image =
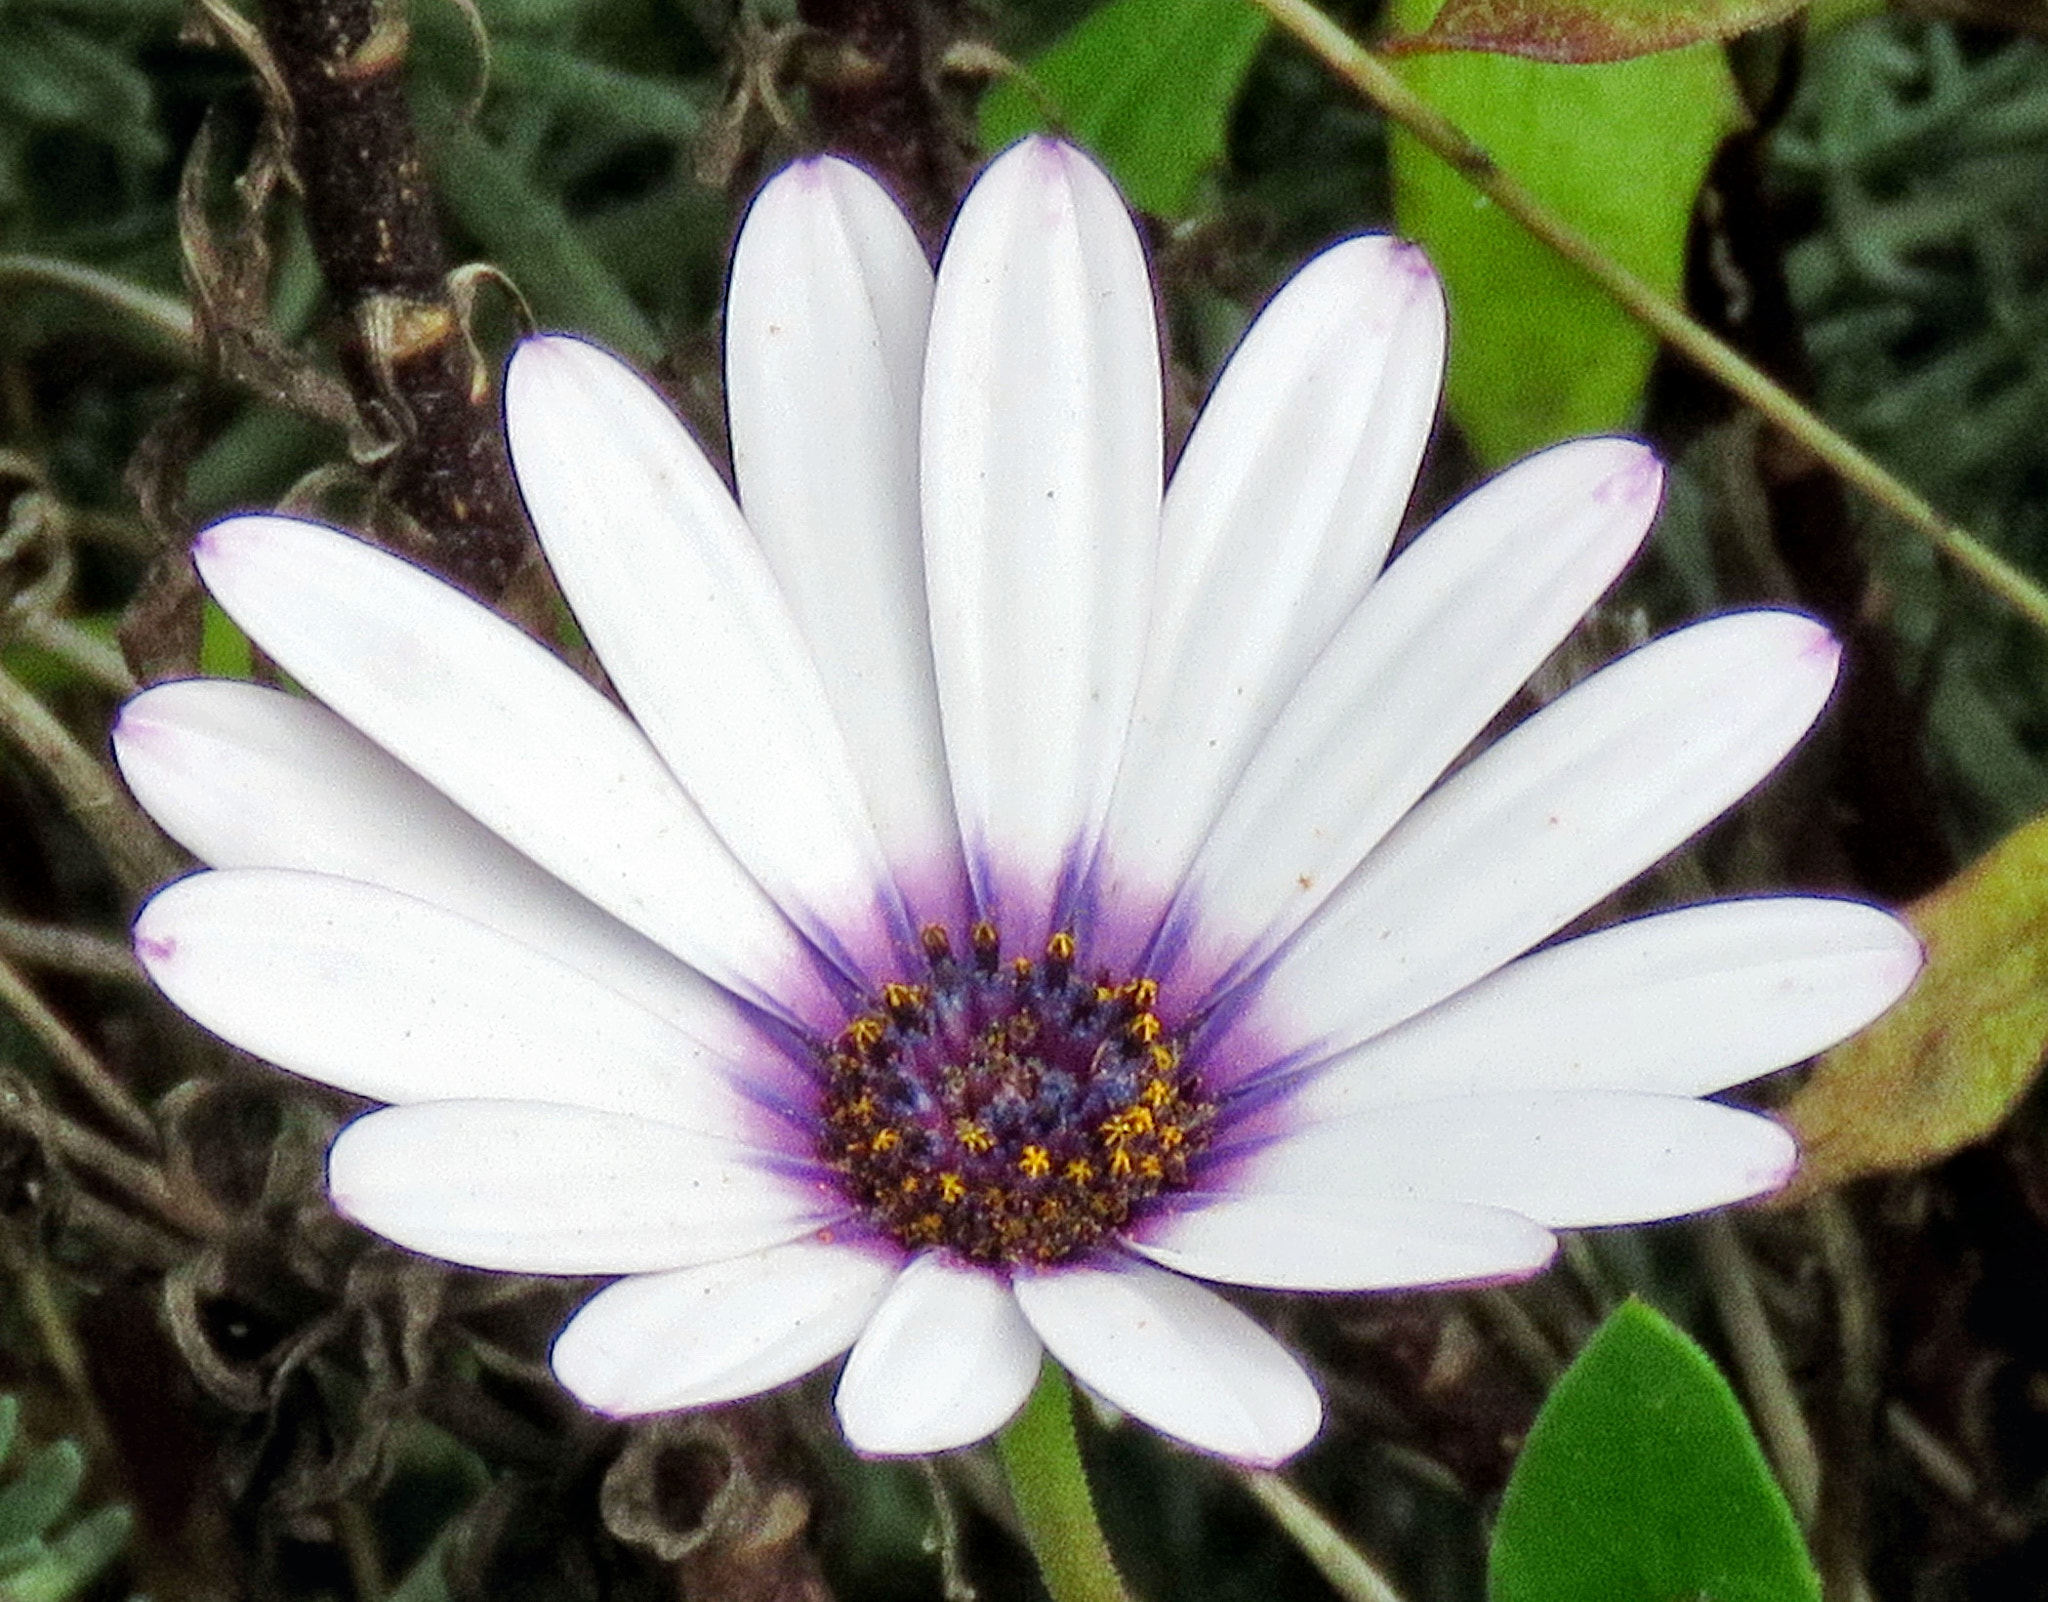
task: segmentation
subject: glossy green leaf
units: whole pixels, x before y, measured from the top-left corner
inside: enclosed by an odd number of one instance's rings
[[[1819,1583],[1791,1513],[1728,1383],[1697,1344],[1647,1305],[1630,1301],[1605,1322],[1553,1390],[1534,1425],[1505,1494],[1490,1555],[1489,1602],[1819,1602]]]
[[[1612,62],[1726,38],[1783,20],[1799,11],[1807,0],[1449,0],[1422,34],[1389,42],[1390,52],[1473,50],[1509,54],[1539,61],[1585,63]]]
[[[1489,150],[1495,161],[1597,242],[1614,259],[1666,293],[1679,292],[1690,213],[1712,154],[1738,117],[1734,87],[1720,49],[1706,45],[1601,66],[1560,65],[1495,55],[1447,54],[1405,57],[1402,77]],[[1451,411],[1486,464],[1499,465],[1562,437],[1624,428],[1636,410],[1655,350],[1654,341],[1589,278],[1498,211],[1444,162],[1398,131],[1393,143],[1396,208],[1400,229],[1426,246],[1445,279],[1453,320],[1447,392]],[[1418,32],[1432,21],[1437,0],[1395,0],[1395,27]]]
[[[2048,1045],[2048,816],[2015,830],[1978,861],[1905,911],[1927,948],[1928,964],[1911,993],[1872,1027],[1829,1052],[1783,1111],[1803,1147],[1799,1189],[1814,1190],[1868,1174],[1920,1168],[1992,1133],[2037,1079]]]
[[[1202,177],[1222,156],[1229,115],[1269,25],[1265,13],[1245,0],[1110,0],[1027,65],[1028,82],[1007,82],[988,94],[981,107],[980,128],[984,145],[993,151],[1034,130],[1058,131],[1099,155],[1137,208],[1161,217],[1179,217],[1193,208]]]

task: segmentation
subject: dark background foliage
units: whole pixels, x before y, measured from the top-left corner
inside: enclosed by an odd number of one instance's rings
[[[195,526],[229,508],[287,503],[370,530],[548,634],[558,618],[507,479],[492,400],[470,392],[523,319],[590,332],[652,368],[715,450],[722,449],[716,326],[725,258],[740,209],[775,164],[818,147],[853,153],[888,180],[934,246],[978,158],[976,104],[1005,57],[1029,59],[1084,14],[1080,4],[925,0],[491,0],[486,6],[271,0],[255,15],[180,0],[5,0],[0,11],[0,645],[9,679],[92,759],[127,685],[178,673],[250,670],[246,646],[204,610],[181,553]],[[629,1427],[585,1417],[546,1378],[545,1343],[581,1287],[458,1273],[409,1259],[333,1218],[319,1189],[324,1139],[348,1108],[204,1040],[152,996],[125,954],[124,922],[175,852],[59,760],[17,707],[0,752],[0,1378],[34,1439],[79,1442],[89,1503],[129,1506],[135,1534],[89,1594],[159,1598],[862,1598],[1039,1595],[989,1458],[968,1453],[927,1470],[855,1463],[831,1431],[822,1382],[737,1408]],[[1999,1133],[1949,1160],[1735,1220],[1578,1240],[1549,1277],[1516,1291],[1260,1303],[1326,1381],[1332,1423],[1294,1479],[1417,1602],[1480,1596],[1487,1521],[1536,1406],[1602,1314],[1631,1290],[1651,1298],[1796,1419],[1818,1467],[1803,1506],[1831,1601],[2048,1597],[2048,1123],[2025,1102]],[[1694,216],[1685,291],[1693,311],[2023,568],[2048,572],[2048,60],[2019,15],[1790,23],[1734,44],[1751,125],[1723,145]],[[1678,467],[1657,545],[1556,671],[1568,676],[1654,623],[1768,597],[1819,610],[1851,643],[1851,676],[1823,735],[1763,797],[1658,876],[1638,899],[1791,883],[1908,900],[2048,804],[2048,679],[2042,641],[1688,368],[1658,365],[1639,422]],[[1270,42],[1230,104],[1224,155],[1181,216],[1149,220],[1183,421],[1256,303],[1319,243],[1391,220],[1388,139],[1380,119],[1292,47]],[[1206,1602],[1332,1594],[1235,1476],[1132,1429],[1087,1432],[1109,1526],[1141,1594]],[[1452,427],[1435,453],[1416,516],[1470,484],[1475,461]],[[82,1059],[152,1110],[138,1128],[80,1089]],[[1333,12],[1368,37],[1379,19],[1362,4]]]

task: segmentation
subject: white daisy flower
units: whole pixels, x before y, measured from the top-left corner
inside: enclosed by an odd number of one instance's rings
[[[1297,274],[1248,332],[1162,493],[1161,361],[1146,260],[1108,179],[1070,147],[1032,140],[995,162],[964,204],[935,280],[906,223],[869,177],[829,158],[799,163],[765,188],[738,241],[726,325],[736,501],[658,393],[612,357],[567,337],[523,343],[505,381],[510,451],[549,562],[626,711],[524,635],[432,576],[340,532],[277,516],[234,517],[203,532],[194,553],[211,592],[317,703],[239,682],[170,683],[129,703],[116,747],[135,794],[210,869],[163,890],[137,920],[137,950],[170,999],[227,1039],[292,1071],[388,1105],[348,1124],[329,1157],[336,1206],[405,1247],[480,1269],[620,1277],[578,1310],[552,1351],[561,1381],[594,1409],[628,1415],[720,1403],[785,1384],[843,1353],[837,1414],[863,1453],[928,1453],[982,1439],[1019,1409],[1047,1352],[1114,1405],[1194,1447],[1270,1465],[1315,1436],[1322,1406],[1300,1362],[1209,1284],[1351,1292],[1519,1277],[1547,1262],[1555,1230],[1668,1218],[1767,1192],[1796,1160],[1776,1123],[1703,1097],[1812,1054],[1880,1013],[1918,968],[1912,934],[1874,908],[1814,898],[1727,900],[1541,944],[1702,827],[1774,768],[1829,698],[1838,648],[1809,618],[1755,610],[1685,628],[1620,659],[1443,776],[1632,557],[1659,504],[1661,469],[1640,443],[1594,438],[1543,452],[1480,488],[1386,564],[1437,403],[1445,312],[1420,253],[1383,236],[1340,243]]]

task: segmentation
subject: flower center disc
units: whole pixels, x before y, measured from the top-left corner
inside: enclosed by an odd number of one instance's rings
[[[1155,980],[1076,977],[1076,940],[1067,932],[1052,935],[1041,959],[1002,959],[997,929],[986,921],[973,926],[968,959],[957,957],[944,927],[925,929],[926,982],[888,984],[829,1046],[821,1149],[869,1220],[908,1247],[944,1246],[977,1263],[1053,1263],[1072,1257],[1127,1221],[1138,1203],[1187,1183],[1189,1158],[1205,1144],[1214,1111],[1160,1023]]]

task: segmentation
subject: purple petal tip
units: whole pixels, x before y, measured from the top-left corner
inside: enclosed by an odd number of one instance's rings
[[[1622,440],[1615,443],[1621,447],[1621,460],[1614,470],[1593,487],[1591,494],[1594,502],[1604,505],[1636,505],[1657,500],[1661,497],[1665,473],[1663,463],[1649,447],[1636,441]]]
[[[1395,238],[1392,242],[1389,254],[1390,263],[1405,273],[1418,285],[1434,285],[1439,279],[1433,264],[1423,246],[1405,239]]]

